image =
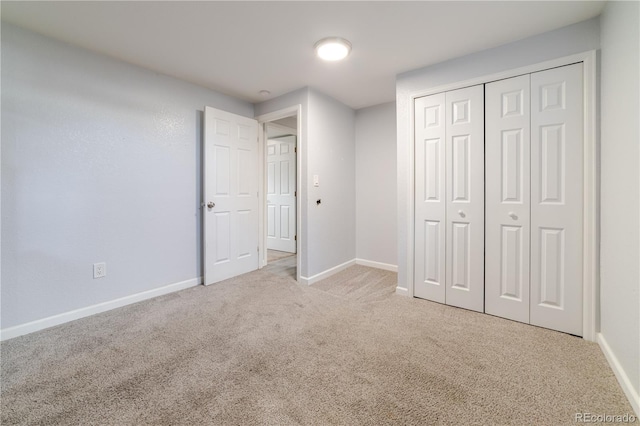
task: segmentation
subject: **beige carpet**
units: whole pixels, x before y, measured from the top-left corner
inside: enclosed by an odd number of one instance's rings
[[[270,263],[289,257],[297,255],[294,253],[292,253],[274,250],[269,249],[267,252],[267,262]]]
[[[551,425],[574,424],[575,412],[618,414],[633,413],[597,345],[575,337],[498,318],[394,294],[396,275],[358,265],[311,287],[302,286],[268,268],[209,287],[200,286],[4,342],[1,346],[1,425],[17,424],[132,425],[269,425],[492,424],[498,425],[521,424]]]
[[[279,259],[274,261],[269,261],[268,268],[269,274],[285,278],[289,278],[296,281],[297,256],[291,255]]]

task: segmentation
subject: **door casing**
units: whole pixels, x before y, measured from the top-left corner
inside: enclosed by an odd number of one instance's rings
[[[297,190],[296,205],[296,236],[297,240],[296,253],[296,281],[300,282],[301,272],[301,262],[306,253],[304,242],[304,235],[302,235],[302,223],[307,219],[302,213],[302,201],[306,190],[302,186],[301,178],[302,174],[302,156],[304,144],[304,136],[302,133],[302,105],[298,104],[293,106],[258,116],[257,118],[259,125],[258,135],[259,137],[259,172],[260,180],[259,185],[260,189],[259,198],[259,246],[260,256],[259,269],[267,265],[267,229],[266,224],[267,218],[266,203],[267,181],[266,158],[267,132],[266,124],[273,121],[293,116],[296,116],[297,132],[296,173],[296,186]]]

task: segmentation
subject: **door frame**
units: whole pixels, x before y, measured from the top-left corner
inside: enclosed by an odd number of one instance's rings
[[[513,77],[580,62],[583,62],[583,88],[584,102],[583,131],[584,138],[583,183],[584,198],[583,217],[583,339],[596,342],[596,333],[600,330],[597,314],[600,301],[599,296],[599,257],[598,246],[599,242],[598,211],[597,201],[599,197],[598,188],[598,148],[596,128],[596,97],[597,71],[596,50],[588,51],[506,71],[409,93],[409,161],[406,165],[410,178],[404,190],[408,195],[408,203],[398,208],[403,209],[407,221],[404,225],[407,232],[406,248],[407,252],[405,275],[407,282],[398,284],[397,293],[414,297],[415,215],[414,193],[415,185],[415,124],[414,119],[416,98]]]
[[[259,269],[267,265],[267,219],[266,202],[267,180],[267,170],[266,166],[267,160],[266,149],[267,139],[267,124],[273,121],[294,116],[296,117],[296,189],[297,193],[296,202],[296,281],[300,283],[301,271],[301,263],[304,253],[302,226],[303,217],[302,212],[302,202],[304,191],[301,180],[302,174],[302,153],[303,149],[302,118],[302,105],[298,104],[293,106],[258,116],[256,119],[259,125],[258,133],[259,139],[259,186],[260,190],[259,195]]]

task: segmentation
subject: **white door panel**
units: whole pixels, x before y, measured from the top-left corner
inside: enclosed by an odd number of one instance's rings
[[[529,311],[530,185],[530,74],[486,84],[485,88],[486,104],[486,199],[485,255],[485,311],[490,314],[522,322],[529,323]]]
[[[276,238],[276,211],[275,213],[276,206],[270,203],[267,207],[267,238]]]
[[[204,264],[205,284],[211,284],[258,268],[258,178],[257,121],[209,107],[205,107],[203,203]]]
[[[287,136],[269,140],[267,146],[267,249],[296,253],[296,199],[296,136]]]
[[[484,311],[484,89],[482,85],[446,92],[446,161],[445,159],[447,197],[446,216],[446,304],[482,312]]]
[[[445,303],[445,278],[446,274],[445,239],[446,200],[445,163],[446,154],[445,143],[445,94],[438,94],[415,99],[415,249],[414,292],[415,296],[442,303]]]
[[[531,74],[532,113],[531,120],[531,293],[530,308],[531,324],[537,325],[582,336],[583,242],[583,99],[582,63]]]

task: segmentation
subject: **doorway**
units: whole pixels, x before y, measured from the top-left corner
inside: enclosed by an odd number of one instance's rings
[[[267,266],[277,264],[278,270],[295,279],[295,271],[297,248],[296,204],[297,188],[296,184],[297,118],[293,116],[271,122],[265,123],[266,143],[266,229]]]
[[[296,140],[295,129],[286,127],[273,122],[266,125],[267,129],[266,163],[267,179],[266,203],[267,213],[267,249],[278,252],[296,254],[296,204],[295,199],[297,194],[296,187]]]
[[[300,238],[301,213],[300,168],[300,137],[299,106],[257,118],[260,122],[263,180],[261,203],[261,224],[260,240],[261,251],[260,266],[269,268],[270,272],[299,281],[302,248]]]

